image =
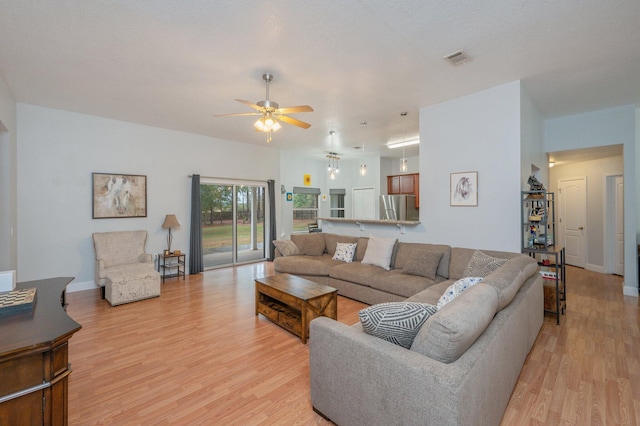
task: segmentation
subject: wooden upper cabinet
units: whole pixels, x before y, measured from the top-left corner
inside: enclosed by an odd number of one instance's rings
[[[392,195],[395,194],[408,194],[416,196],[416,208],[419,208],[419,173],[415,173],[413,174],[393,175],[388,177],[388,194]]]

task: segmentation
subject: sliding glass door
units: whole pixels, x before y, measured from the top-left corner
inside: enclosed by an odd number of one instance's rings
[[[247,185],[228,183],[201,183],[202,230],[204,269],[265,259],[265,201],[266,185],[253,184]]]

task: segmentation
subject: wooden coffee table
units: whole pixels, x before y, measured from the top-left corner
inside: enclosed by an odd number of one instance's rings
[[[256,315],[261,314],[273,322],[301,338],[302,343],[306,344],[309,334],[309,323],[315,318],[321,316],[337,319],[337,289],[319,284],[293,275],[285,274],[276,274],[278,275],[255,279],[256,299]]]

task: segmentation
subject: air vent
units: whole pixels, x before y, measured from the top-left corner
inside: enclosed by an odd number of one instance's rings
[[[460,50],[445,56],[443,59],[447,60],[450,63],[455,66],[471,61],[473,58],[467,54],[464,50]]]

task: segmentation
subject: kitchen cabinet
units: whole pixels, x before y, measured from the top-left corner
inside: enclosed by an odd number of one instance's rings
[[[388,181],[388,189],[387,193],[390,195],[401,194],[406,194],[415,195],[416,199],[416,208],[419,208],[419,173],[415,173],[411,174],[393,175],[387,177]]]

